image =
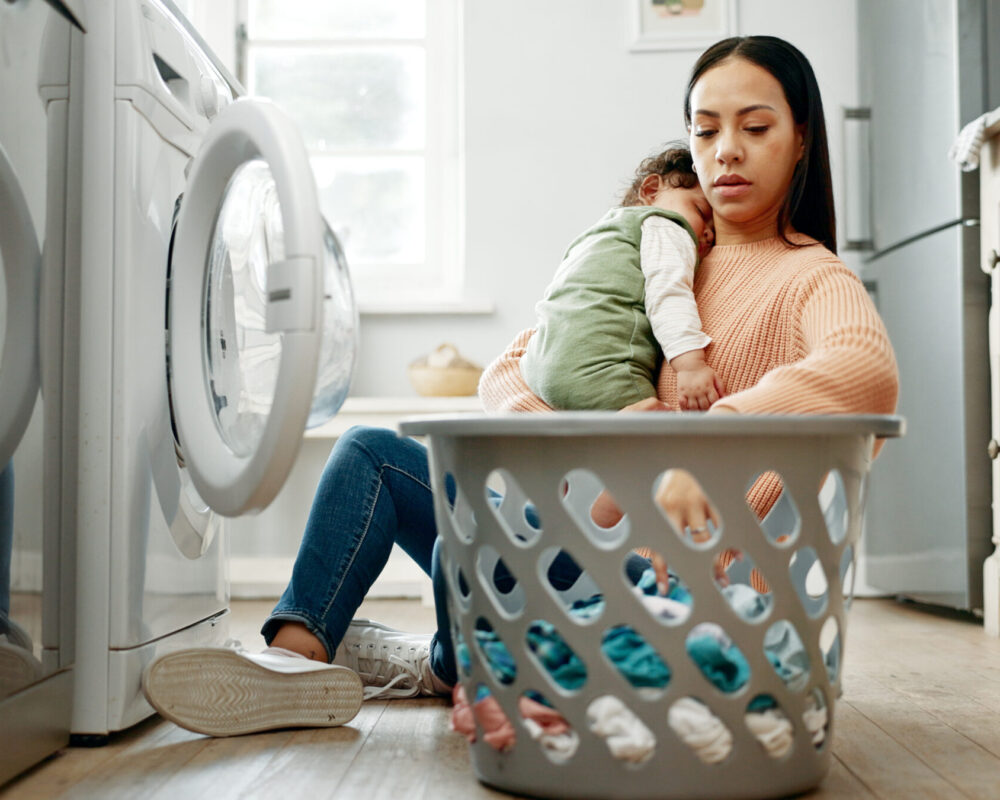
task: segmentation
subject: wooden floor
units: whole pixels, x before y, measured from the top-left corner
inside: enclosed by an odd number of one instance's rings
[[[393,800],[506,797],[477,783],[470,770],[464,739],[448,731],[448,709],[444,700],[369,702],[347,728],[286,731],[216,740],[192,734],[156,717],[114,738],[106,748],[64,750],[0,790],[2,800],[33,798],[205,798],[365,798]],[[837,703],[833,767],[814,798],[975,798],[1000,798],[1000,640],[986,639],[978,622],[963,616],[885,600],[856,600],[849,619],[843,698]],[[361,613],[408,630],[431,630],[433,613],[416,602],[369,601]],[[234,608],[233,632],[250,650],[262,644],[255,627],[271,604],[243,601]]]

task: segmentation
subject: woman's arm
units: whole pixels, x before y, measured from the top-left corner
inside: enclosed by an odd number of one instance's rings
[[[521,411],[549,411],[554,410],[540,398],[532,392],[523,378],[520,369],[520,360],[535,329],[529,329],[519,333],[503,353],[486,368],[480,379],[478,390],[479,397],[487,412]]]
[[[795,319],[800,349],[805,355],[795,362],[771,369],[753,386],[719,400],[715,405],[741,413],[796,414],[893,413],[898,393],[898,372],[893,351],[883,324],[861,281],[839,262],[826,264],[810,272],[796,299]]]

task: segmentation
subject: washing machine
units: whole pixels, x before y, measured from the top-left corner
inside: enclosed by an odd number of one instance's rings
[[[4,731],[4,746],[0,751],[0,784],[59,748],[69,739],[72,649],[71,632],[59,630],[60,605],[71,590],[60,571],[59,534],[42,511],[59,487],[42,472],[45,467],[44,444],[59,437],[52,434],[39,394],[40,368],[38,339],[40,308],[41,256],[32,218],[14,166],[0,140],[0,352],[0,621],[0,726]]]
[[[39,47],[45,25],[68,29],[70,25],[41,2],[19,1],[0,5],[0,157],[0,728],[3,732],[0,765],[0,784],[63,746],[69,739],[73,670],[73,540],[61,526],[62,430],[62,325],[58,263],[46,239],[43,259],[39,234],[49,232],[46,212],[47,166],[45,139],[47,119],[38,95]]]
[[[86,35],[53,26],[42,48],[53,57],[39,88],[49,107],[49,153],[65,153],[62,192],[50,192],[49,213],[64,220],[67,314],[78,332],[74,352],[63,359],[76,390],[72,436],[75,461],[71,510],[76,528],[76,654],[72,730],[76,744],[98,744],[153,712],[141,694],[141,672],[150,661],[172,648],[224,643],[229,598],[227,560],[228,519],[264,509],[280,488],[294,462],[306,424],[321,424],[335,414],[348,391],[356,350],[357,316],[345,262],[335,236],[322,219],[307,152],[296,127],[270,102],[249,98],[173,4],[164,0],[93,0],[85,5]]]

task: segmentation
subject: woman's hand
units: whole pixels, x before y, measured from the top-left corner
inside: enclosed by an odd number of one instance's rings
[[[711,536],[708,525],[710,521],[717,529],[720,525],[718,514],[708,500],[698,483],[690,473],[684,470],[672,469],[664,474],[653,498],[664,511],[675,528],[680,532],[690,529],[693,541],[701,543],[708,540]]]
[[[611,528],[620,521],[624,514],[607,491],[602,491],[595,501],[591,508],[591,519],[602,528]],[[650,397],[629,405],[621,409],[622,412],[648,411],[669,411],[669,407],[657,398]]]
[[[718,514],[692,475],[685,470],[673,469],[665,472],[653,497],[677,530],[684,536],[686,529],[690,529],[694,542],[704,542],[712,537],[708,526],[709,520],[717,530],[721,523]],[[652,565],[657,578],[658,587],[666,587],[668,578],[667,566],[661,556],[657,555],[652,559]],[[731,415],[739,412],[724,406],[715,406],[706,413],[722,415]],[[714,576],[723,585],[729,583],[724,568],[717,562]]]
[[[694,542],[706,542],[711,536],[708,527],[709,520],[718,529],[720,522],[718,515],[698,483],[690,473],[684,470],[672,469],[664,474],[654,496],[656,501],[665,512],[676,529],[683,533],[686,528],[690,528]],[[732,409],[717,405],[708,411],[709,414],[728,415],[739,413]]]

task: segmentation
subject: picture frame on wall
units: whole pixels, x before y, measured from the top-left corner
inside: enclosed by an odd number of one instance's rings
[[[702,50],[714,42],[737,33],[737,0],[629,0],[629,49],[634,52],[673,50]]]

